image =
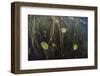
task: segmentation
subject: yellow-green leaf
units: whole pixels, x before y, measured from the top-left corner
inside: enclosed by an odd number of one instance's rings
[[[76,43],[73,45],[73,49],[76,50],[78,49],[78,45]]]
[[[48,48],[48,44],[47,43],[43,41],[42,43],[41,41],[41,47],[45,50],[49,49]]]

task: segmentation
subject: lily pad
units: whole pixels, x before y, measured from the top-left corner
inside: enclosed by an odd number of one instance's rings
[[[73,45],[73,49],[76,50],[78,49],[78,45],[76,43]]]
[[[45,50],[49,49],[48,48],[48,46],[47,42],[43,42],[45,41],[41,42],[41,47]]]

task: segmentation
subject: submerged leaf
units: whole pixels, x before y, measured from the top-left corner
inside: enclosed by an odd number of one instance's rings
[[[78,45],[76,43],[73,45],[73,49],[76,50],[78,49]]]
[[[45,50],[49,49],[48,48],[48,44],[45,42],[41,42],[41,47]]]

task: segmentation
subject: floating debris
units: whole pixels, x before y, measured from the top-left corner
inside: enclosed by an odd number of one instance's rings
[[[49,49],[48,48],[48,44],[47,43],[43,41],[42,43],[41,41],[41,47],[45,50]]]
[[[73,45],[73,49],[76,50],[78,49],[78,45],[76,43]]]

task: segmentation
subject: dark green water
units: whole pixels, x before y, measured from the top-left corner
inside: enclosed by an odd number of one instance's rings
[[[65,16],[50,16],[34,15],[28,15],[28,60],[42,60],[59,59],[75,59],[84,58],[88,58],[88,18],[86,17],[81,17]]]

